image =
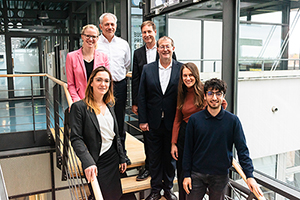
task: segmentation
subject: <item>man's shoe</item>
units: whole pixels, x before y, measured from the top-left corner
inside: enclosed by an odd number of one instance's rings
[[[142,181],[147,179],[150,175],[150,171],[146,169],[144,170],[137,176],[136,180],[138,181]]]
[[[125,161],[128,167],[129,164],[130,165],[131,165],[131,161],[127,155],[125,157]]]
[[[164,191],[164,195],[163,196],[168,200],[177,200],[177,198],[175,194],[171,191]]]
[[[159,200],[161,197],[160,193],[155,193],[151,192],[150,195],[144,200]]]

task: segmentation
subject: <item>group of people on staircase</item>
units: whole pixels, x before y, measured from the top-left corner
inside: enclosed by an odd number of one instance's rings
[[[237,150],[239,161],[247,177],[247,183],[251,191],[262,194],[253,176],[253,168],[242,127],[238,117],[225,110],[227,106],[225,98],[227,86],[224,81],[214,78],[203,83],[201,82],[198,67],[193,63],[183,63],[176,61],[174,41],[170,37],[164,36],[156,40],[156,25],[151,21],[144,21],[141,26],[142,37],[145,45],[134,51],[133,60],[132,87],[132,112],[139,116],[139,128],[143,131],[145,153],[146,157],[145,166],[137,177],[137,181],[142,181],[151,176],[151,193],[145,200],[159,200],[162,194],[167,200],[176,200],[177,197],[172,190],[176,167],[179,190],[179,199],[202,199],[208,190],[211,200],[224,199],[225,190],[228,180],[228,170],[231,166],[233,155],[233,144]],[[127,167],[131,162],[125,150],[125,135],[124,126],[125,108],[127,97],[127,82],[126,75],[130,67],[131,61],[130,49],[128,43],[115,35],[117,20],[115,14],[105,13],[99,17],[100,22],[99,26],[102,32],[100,36],[98,28],[93,25],[87,25],[82,29],[81,36],[83,42],[82,47],[78,50],[68,53],[66,61],[67,78],[69,91],[74,102],[70,111],[71,134],[70,138],[73,147],[82,164],[86,179],[89,183],[97,177],[100,186],[102,198],[106,200],[116,200],[122,197],[122,189],[120,181],[120,172],[124,173]]]

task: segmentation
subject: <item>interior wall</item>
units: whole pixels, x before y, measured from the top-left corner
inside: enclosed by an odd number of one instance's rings
[[[51,173],[50,156],[49,152],[44,154],[40,154],[27,156],[17,157],[2,159],[0,161],[7,190],[8,196],[13,196],[28,193],[51,189]],[[61,181],[61,171],[56,166],[55,157],[56,155],[54,153],[54,164],[55,186],[56,188],[69,186],[67,181]],[[71,199],[69,188],[58,192],[56,192],[56,199],[59,200]]]

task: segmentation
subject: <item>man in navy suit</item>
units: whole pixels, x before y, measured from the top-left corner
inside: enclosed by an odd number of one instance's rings
[[[156,29],[156,25],[151,21],[144,21],[141,26],[142,37],[145,45],[134,51],[133,62],[132,85],[132,109],[133,113],[138,114],[138,92],[140,83],[140,79],[144,65],[155,61],[159,59],[159,56],[157,50],[156,41],[155,37],[157,32]],[[145,153],[146,157],[145,162],[145,168],[141,170],[139,174],[135,180],[140,181],[147,179],[150,175],[149,166],[149,146],[146,138],[149,132],[143,132]],[[172,56],[175,61],[177,59],[174,51]]]
[[[150,157],[151,189],[151,193],[145,200],[157,200],[161,198],[160,191],[164,189],[164,197],[168,200],[176,200],[177,198],[172,191],[174,177],[175,175],[175,161],[170,154],[172,129],[172,128],[176,110],[178,83],[181,65],[183,64],[172,59],[173,52],[175,48],[173,40],[165,35],[157,41],[157,49],[159,56],[159,60],[151,63],[144,66],[140,82],[139,90],[138,111],[140,129],[143,131],[149,131],[147,139],[149,143]]]

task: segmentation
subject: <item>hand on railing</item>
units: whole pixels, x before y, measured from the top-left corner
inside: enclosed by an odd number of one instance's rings
[[[94,165],[93,165],[89,167],[84,170],[86,179],[88,180],[88,184],[89,183],[95,179],[97,175],[97,167]]]
[[[235,159],[233,159],[232,164],[236,170],[243,179],[247,184],[251,192],[253,192],[255,196],[256,196],[258,200],[266,200],[262,192],[259,187],[254,178],[249,178],[247,179],[245,174],[244,173],[242,169]]]

